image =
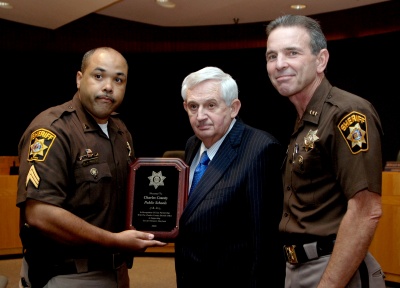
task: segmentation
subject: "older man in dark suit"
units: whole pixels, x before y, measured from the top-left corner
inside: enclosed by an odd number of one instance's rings
[[[250,127],[237,118],[241,105],[238,95],[238,88],[234,79],[217,67],[206,67],[188,75],[182,83],[183,108],[187,111],[194,135],[188,140],[185,151],[185,159],[190,167],[190,189],[188,201],[180,219],[180,230],[175,245],[175,262],[178,288],[213,287],[283,287],[284,273],[283,255],[278,233],[278,225],[281,214],[282,193],[280,171],[280,166],[283,160],[283,151],[279,142],[269,133]],[[198,167],[206,168],[201,180],[197,180]]]

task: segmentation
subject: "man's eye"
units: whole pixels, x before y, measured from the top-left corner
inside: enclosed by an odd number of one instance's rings
[[[268,55],[266,58],[267,61],[270,61],[275,59],[277,57],[274,55]]]
[[[96,79],[101,79],[102,77],[102,76],[98,74],[94,76]]]

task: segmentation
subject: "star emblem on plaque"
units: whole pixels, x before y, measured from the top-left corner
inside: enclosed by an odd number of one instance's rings
[[[318,131],[318,129],[314,131],[310,130],[307,134],[305,138],[304,136],[304,146],[303,146],[306,152],[307,152],[315,147],[314,146],[315,141],[319,140],[319,137],[316,135]]]
[[[149,186],[154,186],[155,189],[159,188],[157,187],[160,186],[164,186],[164,182],[163,181],[166,177],[162,175],[162,171],[161,171],[157,173],[153,171],[152,172],[152,176],[150,176],[147,178],[151,181],[150,182]]]

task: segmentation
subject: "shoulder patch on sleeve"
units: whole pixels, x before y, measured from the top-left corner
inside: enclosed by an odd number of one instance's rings
[[[356,111],[352,111],[352,112],[343,117],[337,126],[348,146],[352,154],[356,154],[362,151],[367,151],[368,149],[367,121],[366,116]]]
[[[44,161],[49,151],[55,140],[56,136],[54,133],[46,129],[41,128],[32,132],[30,140],[29,152],[28,157],[28,161]]]

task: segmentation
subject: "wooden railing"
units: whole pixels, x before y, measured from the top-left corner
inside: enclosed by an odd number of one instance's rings
[[[0,245],[0,255],[21,254],[22,252],[22,245],[19,236],[19,208],[16,207],[17,184],[18,176],[16,175],[0,175]]]
[[[374,257],[379,261],[386,276],[386,281],[396,282],[400,283],[400,172],[383,172],[382,195],[382,199],[383,215],[378,226],[375,236],[371,245],[370,250]]]

